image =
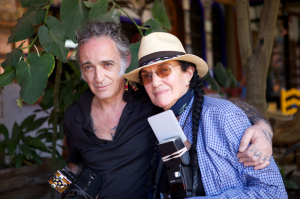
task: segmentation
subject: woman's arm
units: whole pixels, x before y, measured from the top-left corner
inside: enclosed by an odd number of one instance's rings
[[[239,108],[228,106],[224,108],[224,104],[221,109],[220,107],[207,109],[202,116],[203,131],[199,131],[199,135],[204,139],[198,139],[198,146],[197,151],[202,180],[207,195],[205,198],[240,198],[244,199],[253,198],[260,198],[264,199],[275,198],[281,199],[287,198],[287,194],[278,168],[273,158],[271,156],[269,166],[260,170],[254,170],[253,167],[246,167],[237,160],[236,155],[239,149],[239,144],[245,130],[250,124],[247,118]],[[196,199],[201,197],[192,197]]]
[[[273,133],[269,124],[260,112],[250,105],[245,102],[237,100],[229,100],[234,104],[240,108],[247,116],[253,126],[249,127],[245,132],[240,143],[239,149],[239,153],[237,155],[240,163],[244,163],[244,166],[255,166],[254,169],[262,169],[270,164],[270,158],[272,154],[272,141]],[[249,146],[250,142],[252,144]]]

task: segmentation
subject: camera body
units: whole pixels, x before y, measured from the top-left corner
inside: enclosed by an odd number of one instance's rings
[[[92,171],[90,169],[86,168],[82,171],[77,174],[75,174],[67,167],[65,167],[61,170],[57,170],[50,178],[48,182],[51,184],[52,188],[54,188],[62,194],[61,198],[64,199],[72,198],[73,199],[94,199],[98,194],[100,189],[103,182],[101,178]]]
[[[190,162],[190,158],[189,154],[180,137],[181,136],[177,136],[165,140],[158,144],[158,147],[164,163],[166,167],[167,176],[169,181],[171,194],[177,198],[188,197],[192,196],[193,187],[192,176],[192,167],[188,166]]]

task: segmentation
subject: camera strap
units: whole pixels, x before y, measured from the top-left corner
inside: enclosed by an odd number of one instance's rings
[[[153,199],[156,199],[157,189],[158,184],[163,170],[163,161],[160,157],[159,164],[159,165],[156,172],[155,183],[153,189],[154,189],[153,194]]]
[[[193,187],[192,196],[196,196],[199,184],[198,180],[201,175],[201,172],[199,177],[198,175],[199,164],[198,161],[197,152],[196,150],[193,154],[189,154],[193,156],[192,158],[191,156],[192,159],[197,160],[196,163],[197,161],[196,165],[192,165],[193,177]],[[183,126],[182,129],[183,131],[184,129],[184,128],[189,117],[192,111],[192,108],[190,109]],[[200,183],[202,184],[202,180]]]

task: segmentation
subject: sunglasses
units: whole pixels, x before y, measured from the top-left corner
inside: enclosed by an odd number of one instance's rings
[[[167,77],[168,76],[172,73],[171,67],[176,66],[178,65],[173,65],[165,63],[166,64],[163,64],[159,65],[155,71],[158,77],[163,78]],[[140,76],[139,80],[141,85],[146,85],[152,82],[152,77],[153,72],[150,72],[141,70],[140,75]]]

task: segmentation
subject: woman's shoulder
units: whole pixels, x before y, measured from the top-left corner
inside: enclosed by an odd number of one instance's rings
[[[231,102],[225,99],[214,98],[212,97],[204,96],[203,109],[217,109],[217,110],[222,112],[223,111],[227,111],[231,110],[240,109]]]
[[[227,118],[232,118],[243,117],[247,118],[247,117],[243,111],[238,107],[228,100],[204,96],[204,99],[202,109],[202,117],[207,118],[222,120],[223,121],[229,119]]]

